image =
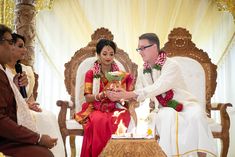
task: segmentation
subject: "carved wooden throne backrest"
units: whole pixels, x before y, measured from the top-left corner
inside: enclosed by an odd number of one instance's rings
[[[109,30],[105,28],[98,28],[91,36],[91,40],[86,47],[79,49],[81,50],[76,51],[74,55],[69,62],[65,64],[65,73],[64,71],[65,79],[65,85],[67,90],[71,97],[71,101],[75,104],[75,90],[77,71],[78,67],[80,66],[83,61],[89,58],[95,57],[96,55],[96,45],[100,38],[101,39],[106,39],[113,40],[113,36]],[[136,78],[137,76],[137,65],[131,61],[127,53],[117,47],[116,53],[115,55],[115,59],[123,65],[126,71],[130,73]]]
[[[168,42],[164,45],[163,50],[167,53],[168,57],[173,57],[177,60],[185,74],[186,75],[188,75],[186,79],[189,78],[193,80],[187,80],[189,81],[188,86],[194,91],[189,91],[200,97],[200,93],[204,93],[204,97],[201,101],[205,103],[206,110],[209,114],[210,113],[211,103],[211,98],[215,91],[216,85],[217,71],[216,73],[217,66],[211,62],[211,60],[208,55],[207,53],[202,50],[197,48],[193,42],[191,41],[192,37],[190,33],[186,29],[182,28],[174,28],[168,36]],[[202,81],[202,84],[204,84],[202,89],[193,81],[195,79],[200,79],[200,81],[196,80],[198,82]],[[190,65],[185,65],[185,62],[190,62]],[[196,93],[195,90],[201,90]],[[195,68],[199,68],[197,70],[193,69]],[[201,68],[202,70],[199,69]]]

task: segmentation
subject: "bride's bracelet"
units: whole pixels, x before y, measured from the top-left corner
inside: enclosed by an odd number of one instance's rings
[[[102,100],[100,96],[101,96],[101,93],[99,93],[98,96],[99,101],[101,101]]]
[[[106,91],[103,91],[102,94],[103,98],[107,98],[107,96]]]
[[[104,100],[103,99],[107,98],[106,92],[104,91],[100,93],[99,92],[99,96],[100,100]]]
[[[95,95],[94,96],[95,101],[100,101],[106,98],[107,98],[106,92],[104,91]]]
[[[96,93],[94,97],[95,101],[99,101],[101,100],[97,99],[97,95],[99,96],[99,94],[97,94]]]

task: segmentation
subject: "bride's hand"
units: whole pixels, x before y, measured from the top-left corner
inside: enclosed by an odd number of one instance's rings
[[[106,95],[108,99],[114,102],[115,101],[121,100],[118,98],[120,97],[114,97],[114,94],[118,92],[114,91],[108,90],[107,92],[106,90]]]
[[[127,90],[123,90],[125,89],[118,87],[120,88],[116,88],[116,92],[125,92]]]
[[[107,92],[107,97],[112,101],[118,101],[122,99],[125,99],[126,91],[125,90],[121,88],[117,88],[117,90],[115,91],[107,91],[106,94]]]
[[[107,90],[106,93],[107,98],[112,101],[116,101],[117,100],[113,99],[113,93],[115,93],[111,90]]]

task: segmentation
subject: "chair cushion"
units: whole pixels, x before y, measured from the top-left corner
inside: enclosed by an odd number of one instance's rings
[[[73,119],[74,120],[66,120],[66,128],[69,129],[83,129],[82,125],[78,123],[78,122]]]

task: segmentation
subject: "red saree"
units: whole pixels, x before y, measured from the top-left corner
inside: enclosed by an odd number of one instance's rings
[[[111,102],[108,98],[104,101],[100,102],[101,101],[96,101],[92,103],[84,103],[82,106],[82,111],[81,111],[75,115],[75,119],[81,124],[83,125],[84,131],[83,141],[81,153],[81,157],[98,157],[102,150],[105,146],[111,137],[111,135],[115,133],[118,127],[118,123],[119,124],[121,120],[127,129],[130,121],[130,112],[126,109],[121,109],[116,107],[115,102]],[[93,78],[93,71],[89,70],[86,74],[85,79],[85,89],[84,94],[92,94]],[[121,83],[121,87],[129,91],[134,89],[132,84],[133,80],[130,74],[126,74],[126,76],[122,79]],[[100,82],[100,88],[99,92],[102,92],[108,83],[107,79],[105,77],[101,77]],[[119,112],[120,114],[116,116],[114,116],[114,112]]]

